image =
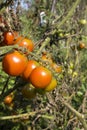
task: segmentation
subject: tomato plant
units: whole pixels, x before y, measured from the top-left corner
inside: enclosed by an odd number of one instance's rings
[[[57,87],[57,80],[53,77],[50,83],[44,90],[47,92],[51,91],[55,88]]]
[[[4,71],[8,74],[12,76],[18,76],[22,73],[23,73],[24,70],[27,64],[27,58],[22,54],[17,51],[16,51],[9,53],[5,55],[2,61],[2,66]]]
[[[52,78],[52,74],[51,71],[46,68],[42,66],[38,66],[40,67],[36,67],[31,73],[29,79],[30,77],[30,82],[37,88],[44,88],[50,83]]]
[[[27,65],[22,75],[23,78],[27,80],[29,80],[29,77],[33,69],[37,67],[38,65],[39,67],[39,63],[37,61],[33,60],[29,60]]]
[[[3,37],[4,35],[4,43],[7,45],[12,45],[14,40],[14,33],[13,33],[9,31],[5,32],[4,31]]]
[[[30,84],[25,85],[22,89],[22,91],[21,91],[23,96],[26,98],[31,99],[29,98],[34,98],[36,95],[36,91],[35,87],[31,86],[33,85],[29,83]]]

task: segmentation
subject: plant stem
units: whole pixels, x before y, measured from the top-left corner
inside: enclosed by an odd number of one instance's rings
[[[80,2],[82,0],[76,0],[76,2],[74,3],[72,8],[71,9],[62,21],[56,25],[57,30],[58,29],[62,27],[69,18],[70,20],[70,17],[74,14],[72,13],[76,10],[75,9]],[[56,29],[53,30],[49,33],[54,34],[56,33]]]
[[[43,42],[41,47],[40,48],[37,52],[37,55],[39,55],[45,46],[49,44],[50,40],[50,39],[51,38],[47,37],[44,42]]]
[[[8,116],[4,116],[0,117],[0,120],[6,120],[15,119],[22,118],[35,115],[36,114],[42,112],[44,112],[48,109],[42,109],[38,111],[35,111],[27,113],[16,115]]]
[[[73,107],[64,100],[60,100],[68,109],[76,115],[77,118],[78,116],[78,118],[82,124],[84,128],[84,130],[87,130],[87,124],[84,118],[84,115],[75,110]]]
[[[69,12],[66,16],[60,23],[60,24],[57,25],[57,28],[59,28],[72,16],[74,11],[75,11],[75,9],[80,2],[82,0],[76,0],[76,1],[73,5],[73,6]]]

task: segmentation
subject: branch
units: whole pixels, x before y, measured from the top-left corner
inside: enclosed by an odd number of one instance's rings
[[[62,100],[64,99],[60,100],[62,104],[64,104],[70,111],[74,113],[77,118],[78,116],[78,118],[82,124],[84,128],[84,130],[87,130],[87,123],[84,118],[84,115],[75,110],[73,107],[64,100]]]
[[[6,120],[15,119],[27,117],[32,116],[36,114],[42,112],[44,112],[48,109],[42,109],[38,111],[35,111],[27,113],[16,115],[8,116],[4,116],[0,117],[0,120]]]
[[[47,37],[44,42],[43,42],[41,46],[37,52],[37,54],[40,54],[44,47],[49,44],[50,40],[50,39],[51,38]]]
[[[61,22],[56,24],[55,28],[59,29],[60,28],[64,25],[67,20],[71,18],[70,17],[74,14],[72,13],[76,10],[75,9],[80,2],[82,0],[76,0],[76,1],[73,5],[70,11],[69,12]],[[52,34],[52,35],[56,33],[56,29],[53,30],[49,33]]]
[[[60,24],[57,25],[57,28],[60,28],[67,20],[68,19],[72,16],[74,11],[75,11],[75,9],[80,2],[82,0],[76,0],[76,1],[73,5],[73,6],[69,12],[65,17],[60,23]]]
[[[54,13],[55,11],[56,0],[53,0],[51,12]]]

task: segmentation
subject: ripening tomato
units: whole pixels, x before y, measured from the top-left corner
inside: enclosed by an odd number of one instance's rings
[[[36,90],[34,86],[33,88],[33,85],[29,83],[30,84],[25,85],[22,89],[22,91],[21,91],[23,96],[26,98],[31,99],[29,98],[34,98],[36,95]]]
[[[23,72],[22,77],[27,80],[29,80],[29,77],[33,69],[35,69],[38,65],[39,67],[39,63],[37,61],[33,60],[29,60],[27,65],[24,71]]]
[[[33,85],[34,86],[37,88],[44,88],[50,83],[52,78],[52,74],[51,71],[46,68],[42,66],[38,66],[40,67],[36,67],[35,70],[34,68],[30,75],[29,80],[30,78],[30,81]]]
[[[9,95],[4,98],[4,103],[7,105],[11,104],[13,100],[12,96]]]
[[[56,72],[61,73],[62,72],[62,68],[59,64],[58,66],[55,62],[53,64],[52,62],[52,67]]]
[[[85,44],[84,43],[80,43],[79,46],[80,50],[81,49],[85,48]]]
[[[87,20],[86,19],[82,19],[78,22],[83,25],[87,24]]]
[[[3,36],[4,34],[4,43],[7,45],[13,45],[14,38],[14,34],[12,32],[8,31],[9,32],[4,32]]]
[[[9,53],[5,55],[2,61],[2,66],[4,71],[8,74],[12,76],[18,76],[23,73],[23,72],[27,65],[27,61],[28,62],[26,57],[22,54],[16,51]]]
[[[24,47],[30,51],[32,52],[34,48],[34,44],[32,40],[25,38],[24,38],[21,36],[17,38],[14,42],[14,43],[19,45],[20,47]]]
[[[57,80],[53,77],[49,85],[45,87],[47,88],[43,89],[47,92],[51,91],[55,88],[57,87]]]
[[[19,46],[27,48],[28,50],[32,52],[34,48],[34,44],[32,40],[26,38],[22,40],[19,44]]]
[[[82,43],[79,43],[77,47],[78,51],[79,51],[85,48],[85,43],[81,42]]]

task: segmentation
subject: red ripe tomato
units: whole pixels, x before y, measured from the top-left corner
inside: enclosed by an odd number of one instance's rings
[[[14,33],[13,33],[9,31],[10,32],[6,32],[2,35],[4,35],[4,43],[7,45],[13,45],[14,43],[13,44],[14,38]]]
[[[26,98],[30,99],[35,97],[36,95],[36,91],[35,87],[32,86],[32,84],[28,84],[26,85],[22,88],[22,92],[21,90],[23,96]]]
[[[38,65],[39,67],[39,63],[37,61],[33,60],[29,60],[27,65],[22,75],[23,78],[27,80],[29,80],[29,77],[33,69],[35,69]]]
[[[27,65],[27,58],[22,54],[16,51],[9,53],[5,55],[2,61],[2,66],[4,71],[8,74],[12,76],[18,76],[23,73],[23,72]]]
[[[30,80],[30,81],[33,85],[34,86],[37,88],[45,88],[51,81],[52,77],[52,73],[50,72],[51,71],[46,68],[42,66],[38,66],[40,67],[36,67],[31,73],[29,78]]]

